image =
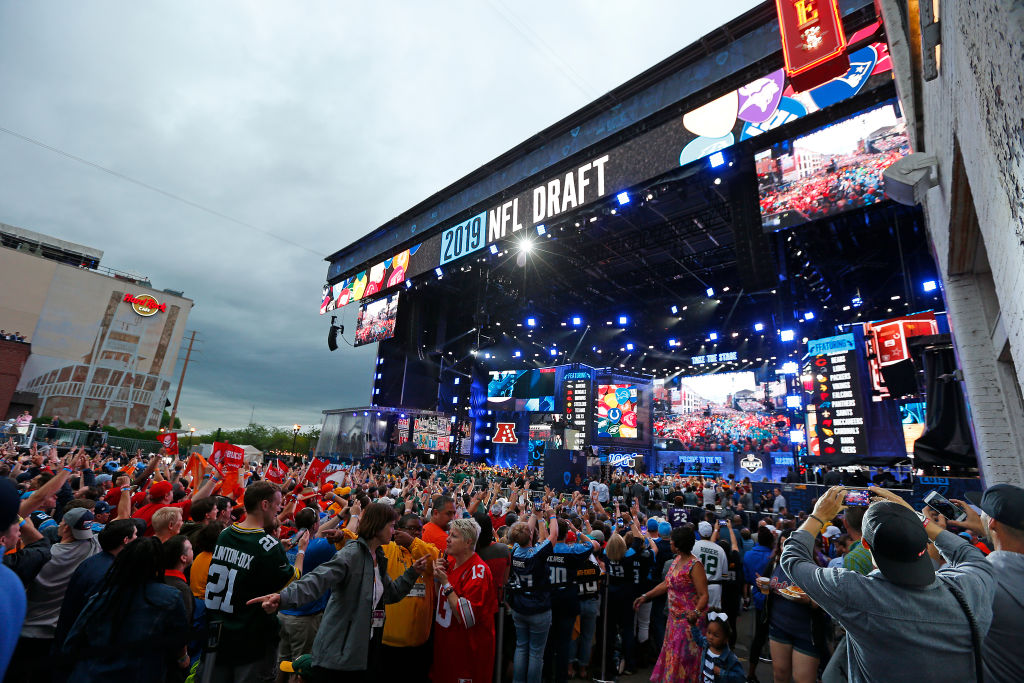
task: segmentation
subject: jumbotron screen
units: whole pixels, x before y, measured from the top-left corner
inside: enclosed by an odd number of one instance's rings
[[[555,412],[555,368],[542,368],[538,369],[515,371],[491,371],[488,386],[488,405],[493,409],[512,411],[545,412]]]
[[[638,422],[637,408],[640,400],[639,389],[635,384],[599,384],[597,394],[597,436],[628,439],[638,439],[642,437],[641,430],[642,426]]]
[[[883,172],[893,163],[910,152],[905,120],[895,104],[885,104],[790,141],[784,141],[755,155],[762,223],[765,230],[772,231],[793,226],[860,207],[869,206],[884,200]]]
[[[371,302],[361,307],[357,319],[354,347],[392,338],[394,334],[398,307],[399,293],[392,296]]]

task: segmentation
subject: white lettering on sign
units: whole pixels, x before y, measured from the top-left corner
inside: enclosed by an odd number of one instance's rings
[[[834,390],[847,389],[851,389],[851,382],[837,382],[832,385],[832,389]]]
[[[524,228],[519,221],[519,213],[518,198],[514,198],[488,211],[488,243],[503,238],[508,234],[509,225],[513,233]]]
[[[567,173],[562,177],[551,179],[544,184],[533,189],[532,194],[533,213],[532,218],[535,225],[605,195],[605,165],[609,159],[609,155],[605,155]],[[587,187],[596,184],[596,196],[588,196]],[[504,236],[491,234],[490,241]]]

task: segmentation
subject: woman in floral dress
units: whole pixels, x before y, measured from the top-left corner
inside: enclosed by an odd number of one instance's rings
[[[658,596],[668,593],[668,613],[666,633],[663,646],[650,680],[659,683],[691,683],[699,680],[701,647],[690,636],[688,617],[696,615],[698,627],[704,627],[704,612],[708,603],[708,589],[707,578],[703,565],[691,552],[695,542],[694,530],[688,527],[678,527],[672,530],[670,540],[672,550],[675,555],[662,583],[635,600],[634,609]]]

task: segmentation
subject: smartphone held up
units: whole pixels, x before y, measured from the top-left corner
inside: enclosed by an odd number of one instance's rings
[[[870,503],[870,490],[863,488],[851,488],[847,490],[843,500],[843,505],[849,507],[867,507]]]
[[[942,515],[948,520],[952,520],[958,522],[964,522],[967,518],[967,512],[957,505],[953,503],[934,490],[924,496],[924,501],[926,505]]]

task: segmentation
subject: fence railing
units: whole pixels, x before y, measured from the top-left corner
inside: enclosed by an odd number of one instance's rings
[[[68,429],[43,425],[30,424],[20,427],[16,427],[14,432],[7,433],[5,437],[12,437],[19,446],[28,447],[34,442],[47,442],[61,449],[76,448],[80,446],[98,448],[105,443],[110,447],[122,449],[131,454],[140,449],[145,453],[158,452],[161,447],[160,441],[137,439],[113,436],[102,430],[98,431]]]

